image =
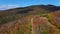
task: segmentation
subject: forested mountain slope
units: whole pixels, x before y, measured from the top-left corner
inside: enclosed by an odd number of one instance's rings
[[[0,34],[60,34],[60,6],[48,5],[31,5],[33,6],[23,7],[17,8],[5,10],[4,11],[0,11]]]

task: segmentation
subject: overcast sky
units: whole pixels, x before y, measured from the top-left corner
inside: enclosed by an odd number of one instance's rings
[[[0,0],[0,10],[13,8],[20,7],[28,6],[33,5],[46,4],[50,4],[60,6],[60,0]]]

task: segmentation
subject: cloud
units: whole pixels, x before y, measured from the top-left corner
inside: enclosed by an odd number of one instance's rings
[[[0,10],[4,10],[14,8],[21,7],[18,5],[0,5]]]

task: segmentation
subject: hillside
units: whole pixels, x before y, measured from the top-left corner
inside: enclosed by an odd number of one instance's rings
[[[31,6],[23,7],[11,9],[6,10],[2,11],[0,11],[0,34],[60,34],[60,6],[48,5],[33,5]],[[32,31],[32,32],[31,33],[31,31]]]

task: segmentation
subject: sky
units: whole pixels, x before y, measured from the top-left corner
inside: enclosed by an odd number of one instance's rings
[[[37,5],[44,4],[45,5],[50,4],[58,6],[60,6],[60,0],[0,0],[0,10],[9,9],[11,8],[22,7],[33,5]]]

